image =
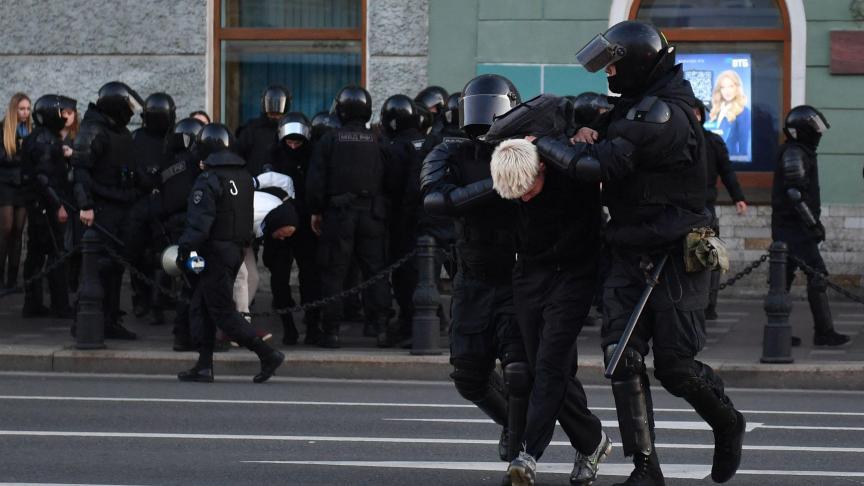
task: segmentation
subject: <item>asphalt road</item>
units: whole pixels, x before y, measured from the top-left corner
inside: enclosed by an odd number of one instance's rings
[[[497,485],[506,466],[495,457],[499,429],[457,395],[450,383],[336,381],[281,379],[255,386],[248,377],[232,379],[222,377],[214,384],[182,384],[167,377],[0,374],[0,483],[156,485],[299,484],[310,485],[385,484]],[[730,484],[771,485],[843,485],[864,483],[864,412],[861,405],[864,393],[733,389],[730,395],[749,420],[742,468]],[[668,485],[708,484],[713,443],[711,432],[686,403],[658,389],[654,395],[658,421],[657,444]],[[611,484],[628,475],[631,467],[621,452],[611,394],[605,386],[587,387],[590,403],[617,445],[609,461],[602,466],[597,484]],[[574,453],[559,430],[541,462],[538,484],[566,485]]]

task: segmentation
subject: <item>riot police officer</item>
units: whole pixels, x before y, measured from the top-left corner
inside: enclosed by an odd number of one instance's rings
[[[311,216],[306,201],[306,181],[313,149],[312,138],[312,125],[306,116],[296,111],[285,115],[279,122],[279,141],[272,147],[271,163],[265,168],[291,177],[295,189],[294,208],[301,224],[296,225],[296,232],[287,239],[264,237],[263,263],[270,269],[274,308],[294,307],[294,301],[290,293],[290,277],[293,261],[297,263],[301,303],[305,304],[320,299],[321,292],[316,255],[318,239],[308,223]],[[304,344],[316,344],[320,336],[320,309],[313,309],[305,312],[303,319],[306,330]],[[296,344],[299,335],[291,314],[282,314],[281,318],[284,326],[283,344]]]
[[[315,114],[311,120],[312,131],[311,142],[315,143],[320,140],[323,136],[325,134],[332,129],[341,127],[341,123],[336,115],[327,111],[322,111]]]
[[[126,253],[130,261],[139,261],[145,258],[145,249],[151,241],[155,243],[155,248],[160,250],[166,246],[176,243],[183,231],[185,223],[187,199],[195,180],[200,172],[198,161],[192,149],[196,136],[204,125],[199,119],[189,117],[179,121],[165,138],[164,149],[167,157],[162,159],[155,174],[157,190],[139,201],[129,213],[124,240],[126,244]],[[187,301],[191,296],[191,289],[184,285],[181,292],[182,298],[177,301],[173,332],[174,336],[173,350],[178,351],[189,351],[197,349],[194,345],[190,336]],[[169,286],[170,282],[165,279],[162,284]]]
[[[220,329],[233,341],[257,354],[261,363],[261,371],[253,377],[253,382],[261,383],[269,379],[284,360],[284,354],[273,349],[259,337],[235,308],[232,297],[234,280],[243,260],[244,248],[253,238],[253,203],[254,183],[252,177],[245,168],[245,161],[230,151],[233,140],[226,126],[213,122],[201,128],[196,140],[196,154],[204,170],[196,179],[188,200],[186,224],[178,244],[177,266],[185,268],[192,252],[197,252],[204,260],[204,270],[195,278],[190,307],[190,318],[193,336],[200,342],[198,361],[191,369],[178,374],[179,381],[213,382],[213,352],[216,328]]]
[[[167,162],[171,157],[166,151],[165,139],[175,124],[176,118],[175,104],[173,98],[166,93],[158,92],[152,94],[145,99],[142,115],[143,126],[132,132],[135,171],[138,176],[143,195],[142,199],[138,204],[152,204],[152,202],[140,202],[159,197],[153,192],[159,187],[158,172],[161,167],[168,166]],[[141,278],[133,275],[130,279],[132,288],[133,313],[139,318],[152,311],[152,324],[160,324],[164,322],[162,306],[165,298]],[[153,277],[160,273],[152,258],[131,260],[141,272]],[[157,241],[144,240],[150,242],[148,254],[162,249],[163,245],[153,246]],[[153,220],[144,222],[150,227]]]
[[[415,249],[418,224],[423,215],[422,200],[420,195],[419,176],[422,159],[422,150],[425,139],[419,130],[420,122],[420,114],[417,106],[407,95],[398,94],[390,97],[382,105],[380,119],[383,132],[393,159],[392,164],[396,186],[401,189],[392,197],[389,231],[390,237],[390,263]],[[389,330],[389,342],[394,345],[399,341],[410,337],[414,312],[413,297],[418,281],[418,269],[414,260],[410,260],[393,272],[391,277],[394,296],[399,308],[399,313],[396,321]]]
[[[425,111],[425,116],[421,118],[421,131],[438,136],[443,128],[444,124],[444,113],[449,95],[445,89],[439,86],[427,86],[415,96],[414,100],[421,109]]]
[[[510,81],[502,76],[489,74],[476,77],[466,84],[460,103],[460,125],[472,139],[443,142],[436,146],[424,159],[420,180],[425,210],[431,214],[451,216],[456,222],[458,269],[453,281],[452,319],[450,333],[450,361],[453,366],[451,377],[460,396],[473,403],[503,428],[498,452],[502,460],[510,461],[519,449],[531,379],[514,309],[511,274],[515,259],[514,236],[512,222],[516,218],[515,206],[499,197],[493,190],[489,164],[494,146],[482,141],[495,116],[505,113],[520,102],[519,93]],[[508,396],[494,385],[496,358],[501,360]]]
[[[335,100],[335,111],[342,126],[326,133],[315,147],[307,182],[307,201],[311,215],[312,230],[319,236],[318,262],[321,272],[322,295],[326,297],[341,292],[352,258],[356,259],[364,278],[368,278],[382,270],[386,264],[387,227],[386,220],[388,214],[387,193],[393,191],[387,154],[364,124],[371,118],[371,97],[365,89],[355,86],[347,86],[338,93]],[[364,306],[370,314],[365,317],[374,323],[379,346],[387,345],[386,331],[391,300],[388,282],[379,280],[364,292]],[[339,326],[340,302],[325,306],[322,310],[323,335],[318,345],[331,348],[339,347]]]
[[[77,205],[80,210],[79,218],[84,225],[90,226],[97,220],[101,227],[116,236],[120,231],[129,210],[138,198],[140,193],[136,184],[132,138],[126,127],[134,114],[141,111],[143,102],[138,94],[124,83],[114,81],[106,84],[100,88],[96,104],[90,104],[83,118],[74,145],[72,160],[74,183],[73,190]],[[106,254],[99,261],[99,272],[104,294],[103,309],[106,338],[125,339],[136,339],[136,335],[122,326],[119,305],[123,266]],[[112,244],[109,239],[103,238],[107,246]]]
[[[28,183],[33,194],[27,203],[28,221],[28,242],[27,257],[24,264],[24,279],[28,280],[34,275],[42,271],[45,264],[51,265],[61,256],[68,213],[61,198],[69,200],[68,165],[66,157],[72,150],[63,146],[60,132],[67,122],[63,114],[63,106],[75,101],[62,96],[50,94],[37,99],[33,109],[34,129],[23,141],[22,148],[24,178]],[[51,298],[51,312],[55,317],[70,318],[73,314],[69,301],[66,265],[62,264],[48,274],[48,285]],[[41,278],[33,282],[25,288],[23,316],[36,315],[43,307],[43,290]]]
[[[828,274],[818,247],[819,243],[825,240],[825,229],[820,220],[821,200],[816,152],[821,138],[830,126],[822,113],[807,104],[792,109],[786,116],[784,128],[788,140],[780,148],[774,175],[772,193],[772,237],[774,241],[783,241],[788,245],[790,260],[787,264],[787,290],[791,287],[798,264],[796,258],[823,274]],[[807,274],[807,296],[814,322],[814,346],[840,346],[849,342],[850,338],[835,331],[829,305],[824,277]]]
[[[599,142],[570,145],[565,141],[544,137],[537,142],[540,155],[550,166],[580,181],[603,183],[604,200],[612,218],[604,233],[611,250],[611,267],[605,281],[603,343],[606,360],[611,359],[633,308],[645,289],[646,274],[658,265],[663,270],[611,380],[625,455],[633,455],[635,468],[624,485],[646,485],[665,484],[654,444],[653,409],[644,357],[653,345],[655,375],[668,392],[686,400],[714,430],[715,442],[712,480],[725,483],[734,475],[740,463],[745,421],[724,391],[721,378],[708,366],[694,358],[705,344],[704,316],[710,272],[709,268],[685,270],[684,240],[693,228],[708,226],[712,218],[706,207],[704,141],[699,123],[692,111],[694,96],[681,66],[675,64],[675,50],[655,27],[641,22],[620,22],[593,39],[577,53],[577,61],[592,73],[605,68],[610,91],[622,95],[599,128]]]
[[[270,151],[277,138],[278,122],[290,110],[292,98],[291,93],[285,86],[273,85],[265,89],[261,97],[261,115],[238,129],[235,151],[246,160],[248,170],[253,176],[261,173],[265,164],[270,164]]]

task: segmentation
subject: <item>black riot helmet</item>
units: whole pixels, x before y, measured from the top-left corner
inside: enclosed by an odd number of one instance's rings
[[[341,127],[341,123],[336,115],[326,111],[321,111],[314,116],[311,121],[312,135],[312,140],[315,141],[319,140],[324,134],[333,129]]]
[[[444,111],[444,123],[448,126],[458,126],[459,122],[459,102],[461,95],[460,91],[450,94],[447,100]]]
[[[808,105],[801,105],[790,110],[785,119],[784,127],[784,131],[788,137],[811,147],[817,147],[823,134],[830,129],[830,125],[827,120],[821,112],[813,107]]]
[[[428,86],[419,92],[413,100],[430,112],[434,112],[440,115],[443,113],[447,103],[448,97],[448,92],[443,88],[439,86]]]
[[[159,133],[166,133],[174,126],[176,119],[175,103],[171,96],[162,92],[157,92],[148,96],[145,101],[142,116],[144,127]]]
[[[460,126],[468,135],[482,139],[492,124],[495,117],[504,114],[521,102],[521,98],[514,84],[508,78],[495,74],[484,74],[474,78],[465,85],[459,103],[459,112]]]
[[[195,145],[195,149],[198,159],[202,161],[207,159],[212,154],[229,150],[233,146],[234,140],[228,127],[220,123],[211,123],[202,127],[196,138]]]
[[[576,54],[577,61],[589,72],[597,72],[611,65],[615,66],[616,74],[607,78],[610,91],[626,96],[638,95],[660,76],[674,67],[675,62],[674,47],[669,45],[664,35],[655,27],[647,23],[636,21],[623,21],[609,28],[605,33],[597,35]]]
[[[120,126],[126,126],[129,122],[134,114],[142,111],[144,103],[140,95],[123,82],[113,81],[102,86],[98,93],[98,98],[96,105],[100,112],[107,116],[116,124]]]
[[[61,113],[63,108],[62,105],[61,96],[50,94],[40,97],[35,103],[33,109],[33,118],[36,125],[44,128],[57,135],[65,125],[65,120]]]
[[[171,134],[166,138],[166,142],[169,153],[175,153],[191,149],[196,139],[198,134],[205,125],[203,122],[196,118],[189,117],[181,120],[174,126]]]
[[[312,136],[312,124],[308,118],[301,112],[290,112],[280,119],[278,127],[278,137],[281,143],[286,139],[299,140],[305,142],[311,141]]]
[[[290,90],[282,85],[272,85],[265,89],[261,97],[262,109],[262,114],[285,114],[290,110],[292,98]]]
[[[368,122],[371,116],[371,107],[372,103],[371,96],[368,91],[361,87],[351,85],[341,89],[334,100],[334,111],[343,125],[349,122],[357,122],[364,123]]]
[[[397,133],[412,128],[420,130],[420,115],[416,105],[408,96],[401,94],[390,96],[382,105],[380,117],[381,124],[389,133]]]
[[[584,92],[572,98],[574,113],[574,122],[579,126],[583,126],[588,125],[594,121],[600,114],[611,109],[612,107],[606,96],[595,92]]]

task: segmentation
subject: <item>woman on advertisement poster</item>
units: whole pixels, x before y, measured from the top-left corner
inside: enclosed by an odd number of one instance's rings
[[[736,160],[735,156],[744,156],[749,158],[750,150],[750,136],[751,128],[750,113],[747,104],[747,97],[744,91],[742,79],[736,71],[731,69],[721,72],[718,77],[712,93],[710,117],[710,130],[720,135],[726,144],[732,161]]]

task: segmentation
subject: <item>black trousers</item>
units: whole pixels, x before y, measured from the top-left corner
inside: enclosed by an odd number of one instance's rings
[[[704,346],[706,337],[704,311],[707,303],[710,272],[685,273],[683,255],[671,254],[647,303],[628,345],[644,356],[648,353],[650,346],[654,354],[655,376],[671,394],[684,398],[704,417],[711,415],[705,409],[719,404],[730,403],[724,392],[723,382],[711,367],[694,358]],[[613,252],[611,269],[605,283],[604,306],[604,326],[602,330],[603,347],[617,343],[635,306],[645,287],[645,274],[640,266],[643,256]],[[653,412],[648,398],[649,422],[653,425]],[[649,258],[655,262],[660,258],[656,255]],[[698,394],[709,389],[709,394]]]
[[[233,288],[237,273],[243,261],[244,247],[238,243],[223,241],[209,241],[201,251],[205,261],[205,269],[197,278],[193,285],[189,314],[192,336],[200,345],[199,352],[206,361],[208,354],[211,363],[216,329],[220,329],[233,341],[244,347],[250,347],[256,336],[252,328],[236,309],[233,299]]]
[[[387,244],[387,233],[384,221],[373,215],[372,209],[348,206],[326,210],[323,216],[322,231],[318,248],[318,263],[320,270],[322,296],[331,296],[341,292],[353,258],[358,263],[364,281],[380,271],[386,266]],[[365,290],[363,294],[364,307],[375,315],[367,316],[367,320],[386,318],[390,307],[391,298],[389,285],[385,278]],[[333,327],[340,317],[342,302],[336,302],[322,308],[322,318],[328,332],[338,332]]]
[[[529,402],[524,440],[526,452],[539,459],[552,439],[557,418],[574,448],[585,454],[590,454],[597,448],[601,430],[601,421],[588,410],[584,388],[576,376],[577,364],[576,340],[592,304],[597,280],[593,273],[586,274],[548,264],[539,265],[521,261],[516,264],[513,275],[514,299],[519,326],[534,379]]]
[[[118,321],[120,317],[120,305],[121,291],[124,269],[123,265],[108,255],[107,250],[99,260],[99,275],[103,290],[103,310],[106,326]],[[115,237],[120,238],[131,207],[132,206],[108,201],[95,206],[95,220],[102,228]],[[101,231],[97,231],[104,245],[109,247],[118,254],[122,256],[122,249],[108,237],[104,235]]]
[[[295,261],[298,269],[298,279],[301,304],[321,299],[321,286],[316,258],[318,243],[317,238],[307,225],[301,225],[292,237],[283,241],[265,238],[263,248],[262,259],[265,266],[270,270],[271,278],[271,288],[273,295],[273,307],[278,309],[295,306],[295,302],[291,293],[290,280],[292,267]],[[306,221],[309,217],[301,217],[301,221]]]
[[[37,202],[32,202],[27,205],[28,229],[27,256],[24,264],[23,275],[25,281],[45,269],[46,263],[51,266],[65,251],[64,245],[65,223],[60,223],[57,219],[55,211],[45,208]],[[70,310],[67,269],[66,264],[62,264],[47,275],[47,279],[52,309],[56,311],[66,311]],[[37,310],[43,306],[43,290],[42,279],[38,279],[25,288],[24,305],[25,309]],[[68,217],[75,217],[74,213]]]

